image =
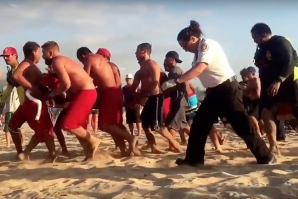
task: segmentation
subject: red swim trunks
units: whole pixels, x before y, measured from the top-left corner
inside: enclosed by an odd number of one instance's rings
[[[33,129],[35,133],[34,135],[40,142],[44,142],[45,141],[45,137],[49,135],[53,137],[53,130],[52,132],[53,124],[48,111],[48,107],[45,102],[42,103],[42,107],[40,119],[37,122],[35,119],[37,112],[37,104],[34,102],[26,98],[23,104],[19,106],[17,110],[14,113],[9,123],[9,127],[12,131],[17,132],[20,127],[26,122],[27,122],[31,129]]]
[[[70,102],[68,107],[66,108],[64,117],[63,117],[61,125],[61,128],[65,130],[76,129],[80,127],[87,128],[87,120],[89,116],[91,110],[97,98],[97,92],[94,88],[90,90],[83,90],[75,94],[72,98]]]
[[[101,128],[107,125],[113,125],[122,124],[123,119],[122,121],[123,95],[121,90],[117,87],[111,87],[113,88],[109,88],[100,96],[99,97],[99,101],[98,99],[99,104],[98,127]]]
[[[167,116],[170,111],[170,97],[166,98],[164,100],[164,108],[163,112],[164,122]]]

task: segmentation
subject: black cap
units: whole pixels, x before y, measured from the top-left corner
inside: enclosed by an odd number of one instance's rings
[[[182,62],[179,58],[179,54],[175,51],[169,51],[166,55],[165,57],[169,57],[175,59],[176,62],[178,63],[182,63]]]

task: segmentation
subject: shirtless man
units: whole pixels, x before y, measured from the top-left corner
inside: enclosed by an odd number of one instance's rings
[[[142,101],[146,100],[141,116],[142,126],[148,140],[148,144],[150,145],[152,153],[161,153],[161,151],[157,149],[155,139],[150,130],[155,131],[159,133],[168,140],[171,145],[179,152],[183,152],[180,145],[175,139],[163,125],[163,108],[164,98],[163,93],[160,87],[163,79],[163,81],[167,80],[166,74],[162,70],[158,64],[150,58],[151,50],[151,45],[148,43],[143,43],[137,46],[136,53],[136,57],[139,62],[140,66],[140,70],[136,72],[133,84],[130,89],[135,90],[141,82],[141,96],[143,99]]]
[[[12,117],[9,124],[9,129],[11,133],[18,155],[19,159],[24,160],[29,160],[29,155],[32,150],[41,142],[45,142],[46,146],[49,151],[49,158],[53,160],[56,158],[55,146],[54,141],[53,133],[52,129],[53,125],[48,112],[48,108],[45,102],[44,97],[41,92],[40,87],[42,79],[42,74],[36,64],[40,61],[41,50],[39,45],[35,42],[31,42],[29,41],[23,46],[23,50],[25,59],[20,63],[18,67],[13,74],[14,80],[26,90],[30,92],[32,97],[42,100],[42,106],[39,119],[35,119],[38,109],[38,104],[37,104],[26,97],[24,103],[20,105]],[[32,137],[25,150],[22,151],[21,138],[17,130],[26,122],[33,129],[35,133]]]
[[[96,106],[98,106],[99,112],[98,125],[100,130],[107,132],[112,136],[116,144],[119,148],[122,156],[126,156],[126,148],[124,140],[126,140],[129,144],[129,154],[139,155],[139,151],[133,151],[133,137],[125,127],[122,122],[122,118],[123,96],[122,91],[116,83],[112,69],[107,62],[104,57],[98,54],[94,54],[87,48],[81,48],[77,50],[78,59],[84,64],[84,68],[88,75],[92,77],[97,88],[98,98]]]
[[[257,132],[261,137],[262,135],[261,131],[260,129],[258,120],[259,118],[259,102],[261,90],[260,78],[255,77],[256,69],[251,66],[246,69],[244,74],[242,76],[243,81],[247,84],[246,85],[243,89],[244,98],[243,101],[251,120],[253,126],[256,133]]]
[[[107,60],[109,64],[112,69],[114,77],[116,84],[116,86],[120,88],[120,90],[122,86],[121,77],[120,71],[117,65],[114,63],[110,61],[111,57],[111,55],[110,51],[105,48],[99,48],[97,52],[95,53],[101,55]],[[115,144],[115,151],[120,147],[117,144],[118,142],[114,140]],[[114,139],[113,135],[112,138]]]
[[[117,87],[121,88],[122,83],[121,80],[121,76],[120,71],[117,65],[114,63],[110,61],[111,55],[111,54],[107,49],[103,48],[99,48],[96,54],[102,55],[108,62],[110,65],[112,69],[116,83]]]
[[[62,129],[76,135],[84,150],[86,156],[84,161],[88,161],[93,159],[95,153],[98,148],[99,143],[99,139],[93,136],[86,130],[88,117],[97,97],[97,93],[94,85],[93,80],[78,63],[74,61],[67,57],[60,55],[60,51],[59,46],[55,41],[48,41],[42,45],[42,49],[43,57],[45,61],[46,65],[51,65],[52,69],[56,74],[59,81],[59,87],[51,92],[48,96],[53,97],[66,93],[70,101],[61,124]]]

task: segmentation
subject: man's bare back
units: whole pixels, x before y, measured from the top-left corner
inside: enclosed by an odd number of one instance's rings
[[[108,88],[118,87],[116,84],[114,77],[113,71],[110,65],[105,59],[105,58],[100,55],[96,54],[91,54],[87,56],[84,64],[84,68],[87,72],[93,79],[94,83],[97,87],[97,91],[100,93],[105,91]]]
[[[117,87],[121,87],[122,84],[120,74],[119,67],[118,69],[117,65],[112,62],[109,62],[110,65],[112,69],[114,76],[114,77],[116,84]]]
[[[73,93],[80,92],[78,91],[84,90],[95,89],[95,87],[93,83],[93,80],[86,72],[81,66],[80,64],[67,57],[59,55],[53,59],[52,65],[51,65],[53,69],[56,73],[59,79],[63,79],[67,82],[69,83],[69,90]]]
[[[245,94],[252,100],[259,99],[260,97],[261,86],[260,83],[260,79],[255,77],[256,78],[249,79],[247,83]]]

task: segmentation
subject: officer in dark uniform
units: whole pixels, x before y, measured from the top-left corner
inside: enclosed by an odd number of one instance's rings
[[[252,37],[258,45],[254,56],[255,64],[259,69],[259,75],[261,83],[261,96],[259,105],[261,118],[264,120],[264,129],[267,134],[270,132],[275,135],[276,127],[274,120],[274,114],[278,108],[278,104],[291,104],[293,107],[293,113],[296,118],[298,116],[297,101],[297,73],[295,72],[298,61],[296,52],[288,39],[284,37],[275,35],[273,37],[270,27],[263,23],[256,23],[251,30]],[[277,148],[276,141],[276,137],[271,148],[273,151],[272,147]]]

